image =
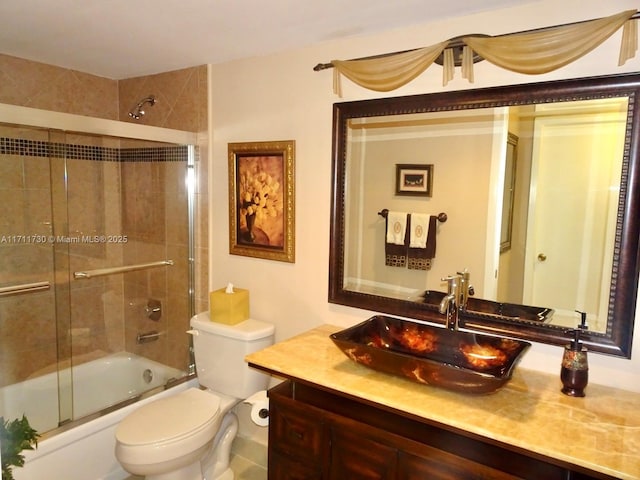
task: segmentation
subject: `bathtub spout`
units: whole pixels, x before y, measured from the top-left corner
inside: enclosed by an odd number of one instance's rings
[[[136,338],[136,342],[137,344],[141,344],[148,343],[153,341],[157,341],[162,334],[163,336],[165,332],[151,331],[150,332],[144,333],[139,333]]]

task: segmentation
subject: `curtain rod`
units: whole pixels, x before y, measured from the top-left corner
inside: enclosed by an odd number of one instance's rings
[[[594,20],[590,20],[586,20],[557,25],[522,31],[492,36],[483,34],[470,34],[459,36],[449,39],[447,46],[445,48],[461,48],[466,45],[461,39],[465,37],[488,37],[497,38],[505,36],[526,33],[530,33],[550,30],[554,28],[580,24]],[[418,48],[404,50],[350,59],[348,61],[370,60],[375,59],[382,58],[418,50]],[[329,62],[327,63],[319,63],[313,67],[314,72],[334,68],[333,63]],[[473,64],[483,60],[483,58],[474,53]],[[640,18],[640,12],[636,12],[630,19],[636,19]],[[434,62],[441,65],[440,57]],[[458,61],[456,61],[456,66],[459,66]]]

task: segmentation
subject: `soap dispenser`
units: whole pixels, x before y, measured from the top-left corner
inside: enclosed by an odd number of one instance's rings
[[[586,320],[586,312],[575,311],[581,315],[581,321],[579,327],[569,332],[573,335],[573,339],[570,344],[565,346],[562,360],[561,373],[561,380],[563,385],[562,392],[567,395],[577,397],[585,397],[584,390],[588,382],[588,369],[587,350],[581,341],[581,335],[587,329]]]

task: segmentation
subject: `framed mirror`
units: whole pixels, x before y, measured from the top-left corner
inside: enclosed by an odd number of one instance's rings
[[[587,313],[588,329],[584,338],[589,350],[630,358],[640,266],[640,166],[638,156],[640,114],[636,105],[640,91],[640,75],[631,74],[339,103],[334,104],[332,192],[329,286],[329,302],[387,314],[444,324],[444,318],[427,298],[447,290],[443,278],[467,268],[476,298],[488,300],[493,304],[534,307],[550,313],[538,319],[523,315],[463,315],[461,322],[465,328],[552,344],[567,344],[567,331],[578,326],[581,311]],[[427,175],[430,195],[397,195],[397,170],[404,165],[429,167],[407,174],[407,190],[419,188]],[[413,243],[412,218],[415,227],[426,218],[427,244],[409,248],[409,238]],[[402,242],[390,236],[390,214],[406,234]]]

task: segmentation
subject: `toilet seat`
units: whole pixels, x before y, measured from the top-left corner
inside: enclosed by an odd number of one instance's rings
[[[220,421],[220,398],[211,393],[195,388],[191,388],[179,394],[152,402],[136,410],[120,422],[115,433],[116,439],[120,444],[133,447],[138,446],[158,446],[162,444],[178,442],[182,439],[197,435],[199,431],[206,430]]]

